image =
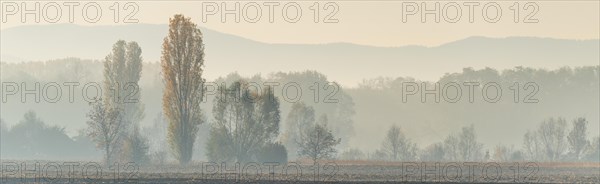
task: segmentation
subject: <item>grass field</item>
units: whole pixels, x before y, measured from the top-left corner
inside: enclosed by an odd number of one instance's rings
[[[485,162],[395,162],[373,161],[323,161],[314,166],[310,161],[302,160],[283,165],[275,163],[261,163],[229,164],[209,162],[196,162],[186,166],[170,165],[150,165],[138,166],[132,163],[124,163],[104,168],[100,163],[90,162],[64,162],[30,161],[25,162],[7,161],[2,162],[2,183],[397,183],[401,182],[406,183],[600,183],[600,163],[555,163],[515,162],[507,163]]]

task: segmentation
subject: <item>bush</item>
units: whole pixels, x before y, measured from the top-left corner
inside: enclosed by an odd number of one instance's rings
[[[129,162],[133,162],[138,165],[144,165],[149,163],[151,159],[149,153],[149,144],[147,138],[140,134],[138,126],[135,126],[133,132],[126,139],[123,145],[123,149],[122,156]]]
[[[389,159],[389,157],[385,152],[380,150],[377,150],[374,152],[370,155],[369,154],[369,159],[371,160],[384,161]]]
[[[279,143],[267,143],[263,148],[259,150],[256,156],[257,160],[258,161],[264,163],[268,162],[287,163],[287,152],[286,147]]]
[[[216,162],[225,162],[233,160],[234,156],[234,153],[231,147],[232,142],[227,136],[227,130],[223,128],[212,127],[209,132],[209,137],[206,144],[206,155],[209,161]]]
[[[343,160],[363,160],[365,157],[365,155],[361,150],[357,149],[349,149],[340,154],[340,158]]]

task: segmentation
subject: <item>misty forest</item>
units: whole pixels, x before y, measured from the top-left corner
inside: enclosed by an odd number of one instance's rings
[[[315,163],[326,160],[414,161],[482,161],[511,162],[530,161],[553,162],[600,162],[599,78],[600,66],[563,67],[555,69],[521,67],[499,70],[492,68],[477,69],[466,67],[460,72],[446,74],[437,81],[425,81],[410,77],[382,77],[366,79],[356,86],[351,87],[339,85],[336,79],[314,70],[262,73],[246,76],[237,73],[233,66],[231,71],[209,81],[203,74],[212,68],[205,67],[205,55],[211,55],[211,45],[204,43],[202,30],[186,16],[176,15],[169,20],[168,31],[162,42],[159,62],[141,57],[145,50],[134,40],[113,40],[112,50],[97,50],[107,57],[95,59],[84,59],[69,57],[47,61],[36,61],[15,63],[1,62],[2,116],[0,125],[1,159],[14,160],[67,160],[96,161],[108,164],[116,162],[134,162],[140,165],[188,164],[203,161],[228,162],[297,162]],[[490,102],[481,93],[485,83],[493,82],[502,88],[501,100]],[[456,101],[448,100],[447,96],[456,96],[452,90],[444,91],[446,84],[457,84],[462,87],[462,98]],[[473,86],[474,95],[470,99],[465,81],[481,83]],[[407,96],[407,85],[414,92]],[[56,88],[63,90],[57,95]]]

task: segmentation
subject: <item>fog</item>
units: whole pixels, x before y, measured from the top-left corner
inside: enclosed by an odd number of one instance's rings
[[[599,123],[598,94],[598,66],[589,66],[551,70],[517,67],[513,69],[500,71],[490,68],[479,70],[468,68],[459,73],[448,74],[438,81],[423,81],[412,78],[382,78],[368,79],[353,88],[340,87],[339,91],[334,91],[332,87],[325,90],[324,85],[334,85],[335,80],[315,71],[280,72],[267,75],[243,76],[231,73],[208,83],[215,86],[228,85],[240,78],[253,82],[264,88],[267,83],[279,83],[274,89],[276,97],[280,100],[281,122],[281,133],[286,131],[286,118],[294,102],[302,102],[314,108],[317,117],[322,114],[328,115],[335,134],[342,139],[342,144],[338,145],[338,150],[358,149],[365,153],[374,152],[379,149],[389,127],[396,125],[421,149],[440,141],[453,132],[458,132],[464,126],[474,125],[478,139],[484,146],[483,150],[492,150],[499,145],[510,146],[520,150],[523,146],[523,137],[527,130],[536,129],[541,122],[549,118],[565,118],[569,122],[578,117],[584,117],[589,122],[588,133],[589,138],[598,136]],[[99,160],[101,154],[80,131],[86,130],[87,112],[91,109],[83,95],[93,96],[97,93],[92,89],[84,92],[83,85],[94,83],[102,84],[102,64],[98,61],[69,58],[44,62],[2,63],[3,102],[1,111],[5,129],[12,132],[21,131],[25,114],[29,111],[35,112],[40,121],[52,129],[62,130],[68,137],[59,137],[37,133],[35,137],[22,138],[15,133],[3,138],[2,157],[9,159],[62,159],[73,158]],[[145,105],[145,117],[140,123],[151,143],[150,150],[165,150],[164,140],[165,132],[160,133],[160,127],[166,130],[166,123],[160,121],[163,85],[159,63],[144,63],[140,82],[140,103]],[[483,97],[482,87],[489,83],[498,83],[502,90],[501,101],[489,102]],[[420,91],[410,95],[404,94],[413,89],[403,89],[402,85],[426,86],[430,90],[438,83],[439,103],[435,102],[435,94],[426,95],[423,103]],[[213,99],[220,93],[208,95],[201,107],[210,124],[212,120]],[[201,130],[196,147],[195,159],[206,159],[203,142],[207,137],[207,130]],[[38,82],[37,92],[6,94],[13,84],[30,90],[35,89]],[[50,98],[56,97],[56,89],[43,87],[58,83],[63,93],[59,101],[53,103]],[[450,99],[456,99],[456,88],[443,87],[453,82],[460,87],[463,96],[453,104]],[[35,149],[26,151],[12,148],[13,144],[22,145],[23,138],[33,142],[25,144]],[[509,89],[517,81],[521,89],[518,101],[514,102],[514,92]],[[298,83],[303,95],[297,100],[296,88],[284,88],[284,84]],[[74,93],[70,95],[65,82],[75,82],[80,85],[74,88]],[[315,103],[315,93],[312,87],[316,81],[320,87],[319,100]],[[464,85],[463,81],[479,83],[470,95],[468,86]],[[525,88],[525,83],[534,83],[539,89]],[[49,151],[34,145],[45,145],[54,144]],[[495,89],[487,95],[494,97]],[[40,95],[39,102],[35,102],[36,95]],[[523,100],[537,100],[526,104]],[[208,125],[202,125],[202,129],[209,129]],[[327,99],[336,101],[324,103]],[[469,95],[474,97],[470,103]]]
[[[249,113],[245,118],[259,122],[259,110],[271,109],[268,114],[277,127],[269,141],[269,149],[285,151],[261,154],[285,155],[285,162],[303,158],[291,149],[302,149],[302,141],[291,140],[298,122],[304,121],[308,124],[320,124],[332,134],[331,144],[335,154],[331,154],[329,159],[352,160],[459,160],[463,161],[499,159],[510,160],[576,161],[597,159],[600,128],[598,45],[598,40],[583,41],[522,38],[493,39],[476,37],[433,48],[418,47],[382,48],[342,44],[312,45],[269,45],[209,31],[208,38],[204,46],[206,55],[204,71],[210,76],[205,78],[203,100],[200,106],[202,116],[192,151],[194,161],[215,160],[208,150],[221,140],[210,136],[218,135],[218,120],[224,121],[217,108],[231,104],[219,104],[220,88],[228,88],[239,82],[250,90],[249,96],[266,100],[264,89],[272,90],[276,105],[257,105],[240,110],[233,107],[221,109],[228,113]],[[102,148],[89,136],[93,97],[101,97],[113,89],[107,89],[106,62],[102,57],[111,54],[110,46],[119,34],[113,33],[93,47],[77,48],[71,45],[59,52],[43,51],[35,46],[28,50],[15,43],[27,36],[26,32],[11,32],[16,36],[5,42],[3,29],[2,49],[3,54],[1,66],[2,98],[1,159],[35,160],[104,160]],[[161,54],[159,41],[165,37],[159,25],[147,26],[155,31],[138,37],[143,55],[140,79],[133,88],[116,87],[126,96],[136,95],[135,103],[141,104],[143,116],[139,121],[139,136],[148,147],[141,146],[150,162],[175,162],[169,146],[169,121],[163,108],[165,88],[164,69],[158,61]],[[540,140],[546,133],[555,137],[561,146],[551,149],[552,154],[539,156],[542,151],[531,151],[530,139]],[[454,142],[470,142],[476,149],[467,154],[450,154]],[[409,153],[403,153],[399,156],[388,149],[393,133]],[[575,149],[574,140],[586,143],[585,149]],[[441,150],[442,156],[430,155],[437,145]],[[54,40],[49,38],[40,47],[47,47]],[[583,131],[577,131],[578,122],[584,122]],[[522,56],[512,60],[508,59],[513,53]],[[513,48],[524,43],[529,46]],[[495,55],[501,48],[509,48]],[[473,53],[472,48],[481,48]],[[127,149],[135,149],[135,144]]]

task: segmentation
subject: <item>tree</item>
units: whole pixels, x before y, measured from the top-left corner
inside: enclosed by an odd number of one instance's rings
[[[349,142],[350,138],[355,135],[353,117],[356,113],[354,109],[354,105],[355,105],[351,96],[342,92],[338,94],[336,90],[336,97],[334,97],[338,99],[338,102],[334,103],[335,105],[333,112],[329,117],[331,117],[328,125],[332,128],[332,132],[336,135],[341,138],[340,147],[347,147]],[[336,85],[338,84],[332,83]]]
[[[530,161],[531,160],[539,160],[543,158],[543,157],[541,149],[541,144],[537,135],[535,131],[530,131],[528,130],[523,139],[523,144],[525,151],[526,154]]]
[[[279,132],[280,113],[279,108],[279,100],[275,97],[272,88],[267,88],[261,91],[248,89],[248,83],[244,81],[235,81],[229,88],[221,87],[219,89],[221,95],[216,96],[213,109],[214,123],[207,146],[209,154],[208,155],[211,160],[234,160],[240,162],[245,162],[255,160],[257,152],[269,144],[274,142]]]
[[[594,138],[593,138],[585,157],[587,161],[592,162],[600,162],[600,137],[596,137]]]
[[[122,40],[118,40],[113,46],[112,52],[105,57],[104,66],[104,88],[103,95],[104,105],[111,108],[117,108],[121,109],[121,115],[125,123],[129,125],[138,123],[143,117],[144,106],[139,102],[140,98],[140,93],[138,83],[140,79],[142,67],[141,49],[136,42],[131,42],[127,43]],[[124,131],[124,133],[129,133],[129,131]],[[124,128],[129,128],[132,126],[128,126]]]
[[[180,164],[186,164],[191,160],[195,138],[198,131],[198,125],[203,122],[203,115],[200,106],[203,97],[205,80],[202,78],[204,61],[204,50],[203,37],[201,32],[193,22],[188,18],[179,14],[170,19],[169,32],[163,43],[161,62],[163,78],[165,85],[163,97],[163,110],[169,124],[168,129],[168,139],[173,154]]]
[[[260,149],[256,156],[257,156],[257,161],[263,163],[277,162],[278,163],[286,164],[288,160],[287,157],[287,149],[281,144],[277,142],[273,143],[268,143],[264,145],[262,149]]]
[[[423,149],[420,157],[421,161],[443,161],[444,159],[444,145],[441,143],[435,143],[428,146],[424,149]]]
[[[484,145],[478,142],[477,142],[475,130],[473,125],[472,125],[468,127],[463,127],[461,132],[459,135],[459,141],[458,146],[460,155],[462,160],[465,161],[474,161],[480,159],[481,155],[481,151],[483,146]]]
[[[5,137],[8,131],[8,129],[3,119],[0,119],[0,140],[4,140]]]
[[[497,145],[494,150],[492,157],[494,161],[510,161],[516,158],[512,158],[514,157],[518,157],[518,155],[514,155],[515,153],[515,152],[512,146],[498,145]]]
[[[318,160],[327,158],[329,159],[334,157],[337,152],[335,148],[336,145],[340,144],[341,139],[336,139],[330,130],[324,125],[316,123],[316,124],[304,130],[305,131],[301,134],[301,138],[299,142],[297,142],[299,148],[298,155],[303,156],[309,157],[313,162],[313,164],[316,164]]]
[[[475,161],[481,159],[482,153],[483,144],[477,142],[476,137],[475,130],[473,125],[467,127],[463,127],[461,132],[458,134],[452,134],[447,137],[444,142],[444,146],[445,156],[447,160],[452,161]]]
[[[483,158],[483,161],[489,161],[491,157],[489,151],[490,150],[486,150],[485,154]]]
[[[310,106],[305,105],[303,102],[298,102],[293,104],[291,109],[286,119],[286,130],[284,142],[286,143],[286,146],[289,151],[290,157],[295,158],[297,157],[298,150],[297,143],[303,130],[315,123],[315,114],[314,109]]]
[[[395,161],[400,160],[404,161],[413,160],[416,158],[416,154],[417,150],[416,148],[416,144],[411,142],[410,140],[406,138],[400,127],[393,125],[388,131],[383,143],[381,150],[385,152],[390,158],[390,159]]]
[[[140,102],[140,93],[138,83],[140,79],[142,67],[141,49],[136,42],[130,42],[128,43],[123,40],[118,40],[113,46],[111,53],[105,57],[104,66],[103,101],[105,108],[120,109],[119,116],[121,116],[123,123],[121,132],[124,141],[130,141],[129,137],[133,136],[131,128],[139,123],[144,116],[144,106]],[[132,143],[123,142],[125,143],[114,143],[118,146],[113,147],[115,154],[121,158],[118,159],[130,160],[131,155],[127,153],[145,151],[143,150],[126,150],[129,149],[136,149],[140,147],[130,147],[126,148],[122,146]]]
[[[573,126],[567,137],[567,138],[569,145],[570,150],[576,160],[581,160],[586,149],[589,145],[589,142],[587,138],[587,123],[588,123],[585,118],[576,118],[572,123]]]
[[[88,136],[90,136],[97,145],[97,147],[103,149],[105,152],[105,161],[108,166],[111,162],[111,155],[114,154],[114,151],[122,137],[122,131],[125,124],[123,119],[119,112],[121,112],[117,109],[105,106],[101,100],[99,100],[92,104],[92,108],[88,114],[89,121],[87,121],[88,127]]]
[[[153,135],[147,137],[151,153],[160,152],[167,152],[169,147],[167,139],[167,126],[166,121],[162,113],[161,114],[160,112],[156,114],[151,126],[145,127],[142,130],[143,134],[146,135]]]
[[[562,155],[564,154],[566,146],[565,136],[566,122],[563,118],[551,118],[542,122],[539,127],[537,133],[539,137],[543,152],[545,158],[551,161],[555,161],[559,160]]]
[[[282,110],[286,109],[287,112],[296,103],[301,102],[311,107],[320,114],[327,114],[329,121],[328,127],[332,130],[333,134],[342,139],[342,141],[338,147],[346,147],[349,140],[354,134],[354,124],[353,117],[355,114],[354,103],[351,95],[346,92],[336,83],[327,79],[327,76],[315,71],[308,70],[308,71],[286,73],[282,72],[274,73],[268,81],[278,82],[283,84],[292,83],[296,83],[303,89],[315,90],[319,88],[322,90],[322,94],[333,94],[329,96],[325,96],[314,93],[303,93],[298,102],[294,103],[288,103],[282,104]],[[294,152],[290,151],[289,153],[293,154]],[[287,139],[293,141],[295,139]],[[290,149],[289,145],[285,145]]]
[[[124,146],[124,153],[127,157],[127,160],[135,163],[138,165],[145,164],[149,162],[150,160],[149,151],[148,153],[149,147],[148,140],[143,136],[140,134],[139,125],[135,125],[133,129],[133,132],[128,136]]]
[[[71,158],[82,152],[82,147],[77,146],[73,140],[66,133],[64,127],[48,125],[33,111],[27,111],[22,119],[8,130],[2,134],[2,143],[1,148],[3,158],[34,159],[42,159],[46,160]]]
[[[451,134],[447,136],[443,143],[443,150],[445,151],[444,158],[445,160],[452,161],[456,161],[460,160],[460,154],[458,144],[459,144],[459,140],[456,135],[452,134]]]
[[[0,118],[0,154],[2,154],[6,155],[6,151],[3,151],[2,147],[6,147],[8,145],[9,145],[7,138],[9,136],[7,135],[9,131],[3,119]],[[5,149],[7,148],[3,148]]]
[[[213,124],[210,130],[209,134],[209,138],[206,144],[206,155],[210,161],[220,162],[229,161],[236,156],[233,149],[233,140],[229,137],[227,129],[223,128],[219,128],[219,125]]]

